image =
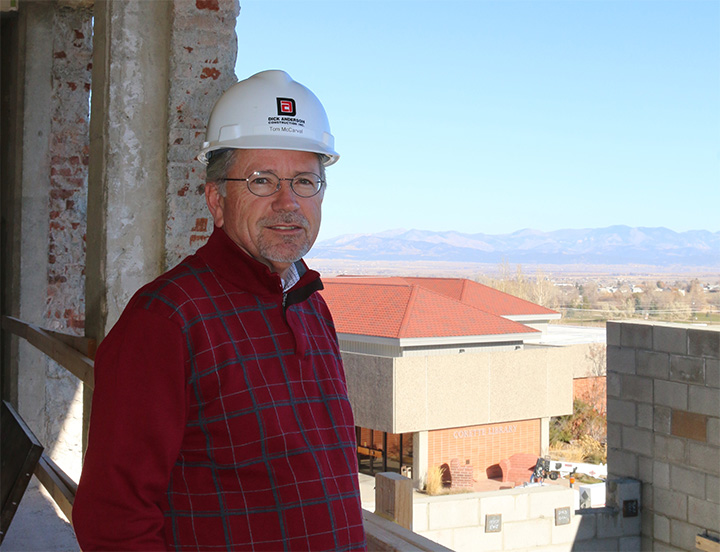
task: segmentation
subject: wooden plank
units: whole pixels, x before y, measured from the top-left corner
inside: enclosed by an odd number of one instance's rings
[[[452,552],[452,550],[440,544],[409,530],[366,510],[363,510],[364,525],[368,541],[368,550],[387,552],[401,551],[406,552]]]
[[[712,538],[706,535],[696,535],[696,549],[706,552],[720,552],[720,541]]]
[[[45,488],[67,518],[72,524],[72,509],[77,489],[77,484],[47,455],[43,454],[35,469],[35,475]]]
[[[376,458],[382,459],[382,452],[381,450],[371,449],[367,447],[359,446],[357,448],[358,453],[368,456],[372,456]]]
[[[3,328],[21,337],[25,338],[28,342],[54,360],[78,378],[90,388],[94,388],[94,362],[84,354],[56,337],[58,332],[52,332],[14,318],[5,316],[3,320]]]

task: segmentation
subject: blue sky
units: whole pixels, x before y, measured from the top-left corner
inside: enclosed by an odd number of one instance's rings
[[[547,231],[565,228],[603,227],[616,224],[720,231],[720,0],[564,0],[306,1],[242,0],[237,26],[239,49],[236,70],[239,80],[266,69],[282,69],[315,92],[325,106],[341,159],[329,169],[320,240],[348,233],[371,233],[398,228],[497,234],[530,228]]]

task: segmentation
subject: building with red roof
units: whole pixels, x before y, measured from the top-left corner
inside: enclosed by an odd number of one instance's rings
[[[395,471],[411,475],[420,485],[429,466],[445,466],[449,478],[471,473],[474,484],[499,477],[499,461],[516,453],[544,454],[549,444],[549,418],[572,413],[573,364],[566,348],[537,345],[549,322],[561,318],[559,313],[470,280],[456,278],[338,277],[322,279],[326,288],[321,292],[333,314],[345,366],[349,393],[356,419],[360,468],[362,472]]]

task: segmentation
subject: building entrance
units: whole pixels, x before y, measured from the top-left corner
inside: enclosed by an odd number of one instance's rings
[[[358,461],[360,473],[371,475],[380,472],[393,472],[412,477],[411,473],[413,460],[413,433],[397,434],[373,430],[356,426],[356,437],[358,445]]]

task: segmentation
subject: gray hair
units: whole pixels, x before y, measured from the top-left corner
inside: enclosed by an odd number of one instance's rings
[[[206,183],[213,182],[217,188],[220,195],[226,197],[226,183],[225,179],[232,164],[235,158],[234,154],[240,150],[234,149],[225,149],[211,152],[206,171]],[[323,154],[317,154],[320,168],[320,178],[326,182],[326,172],[324,163],[325,157]]]

